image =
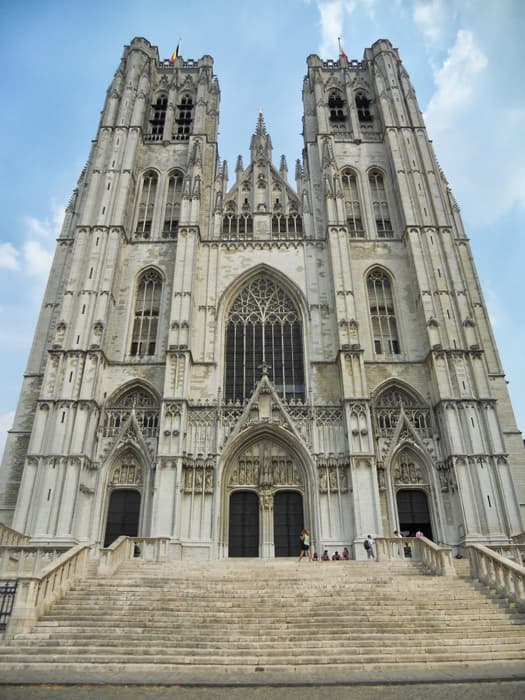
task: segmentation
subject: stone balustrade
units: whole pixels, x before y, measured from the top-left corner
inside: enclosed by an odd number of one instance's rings
[[[97,571],[98,575],[111,575],[123,562],[133,558],[138,558],[149,561],[166,561],[168,558],[168,550],[170,538],[133,538],[121,536],[108,547],[100,550],[99,555],[99,563]]]
[[[50,606],[65,595],[73,583],[85,575],[89,558],[90,547],[83,545],[79,545],[70,549],[47,567],[40,575],[34,576],[23,575],[19,577],[15,601],[6,633],[7,638],[11,638],[16,634],[29,632],[33,624],[48,610]]]
[[[525,544],[502,544],[500,545],[490,545],[489,548],[493,551],[513,561],[518,564],[523,565],[525,562]]]
[[[12,546],[27,545],[29,542],[29,537],[7,526],[0,522],[0,546]]]
[[[7,578],[18,577],[24,575],[35,576],[42,572],[51,562],[55,561],[67,551],[70,547],[60,547],[62,548],[23,545],[9,545],[11,546],[0,545],[0,576]]]
[[[474,544],[466,546],[470,564],[470,571],[471,577],[476,579],[503,595],[510,601],[525,608],[525,567],[516,563],[483,545]]]
[[[401,559],[410,558],[415,561],[421,562],[433,574],[441,576],[455,576],[455,571],[450,548],[437,545],[426,537],[391,537],[389,538],[379,538],[375,539],[377,557],[379,561],[394,559]]]

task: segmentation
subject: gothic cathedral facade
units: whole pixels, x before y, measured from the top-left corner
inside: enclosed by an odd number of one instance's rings
[[[433,152],[412,85],[396,51],[387,40],[377,40],[360,61],[308,59],[303,89],[303,158],[295,165],[295,186],[290,185],[285,157],[273,165],[271,140],[261,113],[251,139],[249,165],[237,159],[233,184],[228,184],[227,164],[219,162],[217,138],[220,92],[211,57],[167,63],[147,40],[138,37],[126,48],[108,92],[91,155],[69,204],[45,294],[12,431],[8,437],[1,474],[1,519],[37,543],[109,545],[120,535],[168,538],[172,558],[207,559],[242,556],[271,557],[297,555],[299,530],[310,527],[315,549],[349,549],[359,559],[365,535],[413,534],[419,529],[440,544],[501,543],[521,532],[525,493],[525,451],[514,419],[503,372],[459,210]]]

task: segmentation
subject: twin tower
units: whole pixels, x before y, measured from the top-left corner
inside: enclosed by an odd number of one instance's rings
[[[0,474],[2,520],[38,543],[108,545],[121,535],[168,538],[171,558],[275,557],[297,555],[300,530],[309,527],[315,549],[348,549],[359,559],[365,535],[414,534],[417,530],[443,544],[502,543],[521,532],[525,493],[525,457],[470,249],[457,206],[433,152],[412,85],[396,51],[387,40],[377,40],[360,61],[308,59],[303,88],[303,153],[291,183],[285,158],[274,166],[271,140],[261,113],[251,139],[249,164],[238,159],[231,177],[218,156],[219,87],[211,57],[167,63],[147,40],[138,37],[127,47],[108,91],[94,145],[67,209]]]

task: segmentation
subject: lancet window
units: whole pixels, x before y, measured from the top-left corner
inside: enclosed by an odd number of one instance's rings
[[[394,234],[390,217],[388,204],[383,175],[379,170],[372,170],[369,174],[369,182],[370,186],[372,203],[376,225],[376,229],[378,238],[392,238]]]
[[[350,170],[345,170],[342,175],[342,182],[345,205],[346,220],[349,232],[351,238],[363,238],[365,235],[362,218],[360,200],[358,190],[357,178],[354,172]]]
[[[379,355],[400,354],[400,347],[398,335],[391,280],[384,270],[375,267],[369,274],[367,278],[367,286],[374,347],[375,353]]]
[[[329,118],[330,122],[335,123],[340,122],[344,122],[346,118],[344,111],[344,101],[339,91],[335,90],[330,93],[328,101],[329,114]]]
[[[249,398],[263,374],[267,374],[280,396],[287,400],[302,400],[304,396],[304,373],[302,327],[300,315],[287,293],[269,278],[256,278],[243,289],[234,302],[227,317],[225,361],[225,398],[229,401],[244,401]]]
[[[277,212],[272,217],[272,238],[277,239],[299,239],[303,238],[302,220],[300,216],[297,212],[292,212],[288,215]]]
[[[355,97],[355,103],[357,111],[359,122],[363,123],[372,122],[373,118],[370,109],[371,102],[364,93],[358,92]]]
[[[138,238],[149,239],[152,233],[152,226],[158,183],[158,177],[155,171],[147,171],[143,178],[138,209],[136,232],[135,234]]]
[[[173,239],[177,238],[180,215],[180,206],[182,197],[183,179],[183,175],[180,171],[175,171],[170,174],[168,181],[168,189],[162,233],[162,237]]]
[[[253,238],[253,219],[251,215],[252,214],[244,213],[237,215],[233,209],[226,212],[223,218],[223,236],[229,240],[244,240]]]
[[[146,140],[151,141],[160,141],[163,139],[167,108],[168,100],[166,95],[160,95],[151,107],[151,117],[149,121],[150,126],[149,133],[146,137]]]
[[[144,271],[139,278],[135,301],[134,317],[130,352],[131,356],[151,356],[155,354],[157,341],[162,285],[162,278],[158,271],[150,268]]]
[[[191,95],[186,94],[181,97],[180,102],[177,107],[176,126],[177,124],[176,135],[176,140],[181,141],[185,141],[189,140],[194,116],[193,115],[194,104]]]
[[[402,411],[415,430],[422,438],[431,436],[431,421],[430,410],[421,399],[396,386],[387,389],[381,393],[375,401],[374,412],[374,417],[378,434],[382,437],[389,437],[396,427]]]

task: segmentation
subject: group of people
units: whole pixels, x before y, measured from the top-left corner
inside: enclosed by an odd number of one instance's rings
[[[311,553],[310,548],[311,537],[309,529],[304,528],[301,532],[300,536],[301,546],[299,561],[306,557],[310,561],[340,561],[346,561],[350,560],[350,554],[347,547],[344,548],[341,554],[337,551],[331,556],[331,558],[326,548],[320,558],[317,552]],[[375,559],[374,545],[374,541],[371,535],[369,534],[364,542],[364,546],[367,553],[368,559]]]

